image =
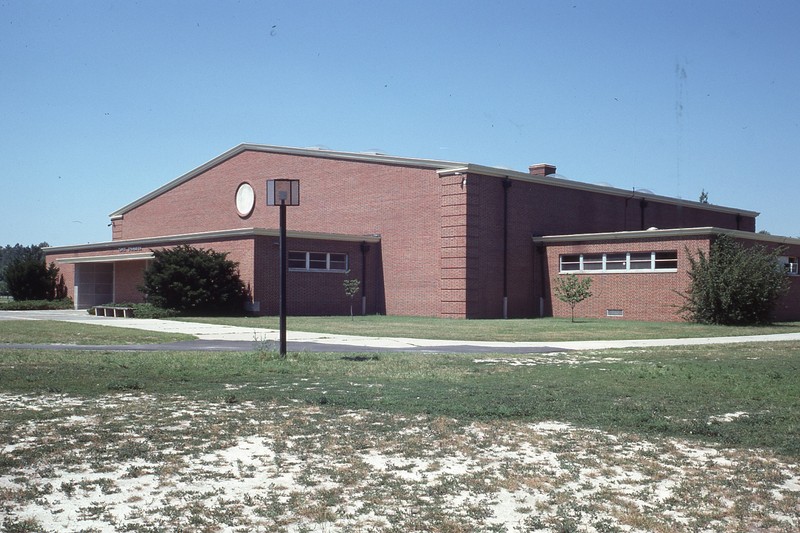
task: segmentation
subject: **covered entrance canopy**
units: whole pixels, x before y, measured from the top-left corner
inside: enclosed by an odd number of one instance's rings
[[[141,274],[137,277],[131,278],[128,274],[135,272],[143,273],[147,266],[147,262],[154,256],[153,251],[127,254],[67,257],[56,260],[61,265],[74,265],[73,281],[74,287],[73,297],[75,309],[87,309],[93,306],[135,299],[136,286],[130,287],[129,279],[141,279]]]

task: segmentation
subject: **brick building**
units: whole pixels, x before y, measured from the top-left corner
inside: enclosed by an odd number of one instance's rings
[[[184,244],[229,253],[252,292],[251,310],[262,314],[278,313],[278,208],[266,206],[266,180],[286,178],[300,180],[300,205],[287,208],[289,262],[288,303],[289,314],[347,314],[350,308],[341,283],[350,277],[361,280],[362,313],[464,318],[566,316],[570,311],[550,293],[553,278],[570,272],[593,276],[593,297],[576,310],[586,316],[616,316],[644,320],[677,320],[678,293],[687,287],[687,251],[707,250],[716,235],[723,232],[743,241],[786,247],[785,263],[792,276],[792,291],[780,303],[777,319],[800,319],[800,282],[796,277],[800,240],[756,234],[756,212],[555,178],[555,166],[540,164],[521,172],[466,163],[323,150],[242,144],[111,214],[112,241],[46,249],[48,260],[57,262],[78,309],[109,302],[141,301],[143,296],[137,289],[153,250]]]

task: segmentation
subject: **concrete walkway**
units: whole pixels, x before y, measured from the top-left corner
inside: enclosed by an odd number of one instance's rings
[[[616,348],[641,348],[657,346],[678,346],[800,340],[800,333],[794,333],[751,336],[699,338],[594,341],[509,342],[439,340],[387,337],[371,337],[287,331],[287,348],[291,351],[402,351],[440,353],[511,353],[518,354]],[[93,316],[83,311],[0,311],[0,320],[58,320],[70,322],[194,335],[199,340],[155,345],[149,345],[149,349],[182,349],[249,350],[262,343],[279,342],[279,330],[270,329],[208,324],[170,320],[114,318]],[[95,347],[99,349],[148,349],[141,346],[114,346]]]

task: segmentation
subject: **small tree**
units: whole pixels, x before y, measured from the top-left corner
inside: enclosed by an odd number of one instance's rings
[[[769,322],[778,299],[789,289],[789,282],[785,273],[779,266],[778,260],[782,249],[768,251],[762,244],[746,247],[727,235],[719,235],[713,242],[707,256],[701,249],[695,258],[687,249],[690,265],[690,282],[681,311],[685,318],[696,322],[712,324],[733,325],[759,324]]]
[[[354,297],[358,292],[360,288],[360,281],[357,279],[346,279],[343,283],[345,294],[350,297],[350,308],[351,320],[353,320],[353,303]]]
[[[227,254],[209,250],[197,249],[187,245],[182,245],[168,250],[154,251],[154,260],[144,275],[144,283],[140,290],[146,294],[149,302],[158,307],[193,313],[203,313],[236,312],[242,310],[247,293],[246,289],[238,273],[238,263],[228,260]]]
[[[574,322],[574,309],[577,304],[590,297],[592,294],[590,290],[592,279],[588,277],[580,278],[575,274],[569,274],[565,276],[556,278],[554,292],[557,298],[570,306],[571,312],[571,322]]]
[[[27,257],[15,259],[6,267],[4,276],[9,294],[16,300],[50,300],[63,298],[67,295],[62,276],[59,280],[59,270],[53,262],[48,266],[44,260],[32,254]]]

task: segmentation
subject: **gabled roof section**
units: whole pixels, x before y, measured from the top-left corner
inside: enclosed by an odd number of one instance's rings
[[[298,148],[258,144],[244,143],[235,147],[123,207],[109,215],[112,220],[120,218],[126,213],[216,166],[246,151],[250,151],[360,162],[435,170],[441,176],[470,173],[544,184],[559,187],[634,198],[645,198],[660,202],[746,216],[757,217],[759,213],[753,211],[697,202],[653,194],[637,190],[633,191],[546,176],[536,176],[524,172],[460,162],[392,156],[373,152],[349,152],[337,151],[320,148]]]
[[[111,219],[120,218],[126,213],[216,166],[246,151],[250,151],[342,160],[431,169],[440,170],[451,168],[463,167],[465,163],[426,159],[391,156],[373,152],[346,152],[317,148],[298,148],[247,143],[243,143],[235,147],[138,199],[110,214]]]

